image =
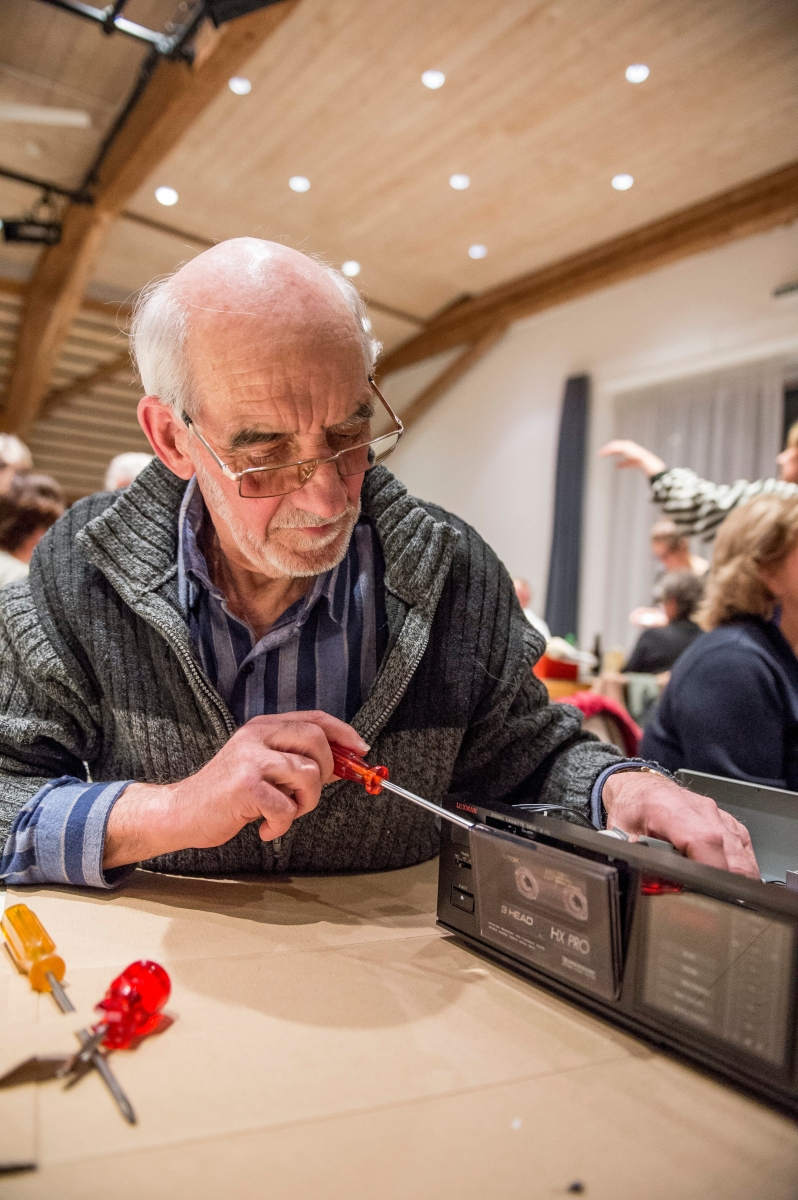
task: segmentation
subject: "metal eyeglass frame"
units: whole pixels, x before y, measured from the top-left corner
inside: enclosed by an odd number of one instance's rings
[[[212,448],[201,433],[193,420],[184,410],[180,415],[187,428],[198,438],[227,479],[239,484],[239,495],[246,499],[258,499],[271,498],[266,496],[244,496],[241,490],[242,481],[245,476],[279,470],[289,470],[295,467],[308,469],[300,474],[305,476],[297,487],[276,495],[287,495],[304,487],[314,475],[318,465],[335,462],[341,455],[373,445],[384,438],[397,434],[397,441],[387,452],[370,464],[366,471],[385,459],[393,450],[404,432],[404,426],[378,388],[373,379],[369,378],[369,386],[382,403],[395,424],[396,428],[367,441],[341,450],[327,458],[316,458],[272,466],[247,468],[239,472],[232,471]]]

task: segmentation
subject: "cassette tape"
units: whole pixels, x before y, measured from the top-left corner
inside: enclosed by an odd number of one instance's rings
[[[510,834],[478,825],[469,832],[480,935],[503,952],[605,999],[614,999],[619,992],[621,969],[621,946],[617,868]]]
[[[520,899],[535,903],[547,911],[567,916],[581,922],[586,922],[589,918],[589,904],[587,892],[580,879],[549,866],[539,866],[535,862],[535,869],[524,862],[515,867],[514,880]]]

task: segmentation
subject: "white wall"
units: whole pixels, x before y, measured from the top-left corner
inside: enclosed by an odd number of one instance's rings
[[[536,608],[543,609],[548,561],[559,413],[565,377],[587,371],[593,381],[590,465],[583,560],[581,637],[587,643],[599,627],[604,583],[602,567],[607,541],[609,463],[596,461],[595,449],[612,434],[613,397],[618,391],[735,362],[798,352],[798,301],[771,299],[774,288],[798,278],[798,223],[695,257],[559,307],[515,325],[489,355],[409,430],[389,465],[414,494],[440,504],[472,523],[501,556],[511,573],[527,576],[534,587]],[[385,380],[386,397],[401,408],[451,357],[442,355],[440,361],[409,368]]]

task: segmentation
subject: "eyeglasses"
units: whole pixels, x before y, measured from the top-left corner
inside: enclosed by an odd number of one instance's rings
[[[395,448],[404,431],[403,425],[380,392],[373,380],[369,379],[369,385],[381,402],[393,422],[394,428],[386,434],[339,450],[328,457],[304,460],[288,464],[250,467],[238,472],[233,471],[214,451],[187,413],[182,413],[182,420],[211,456],[226,478],[238,483],[240,495],[245,498],[263,498],[284,495],[299,490],[309,482],[320,465],[335,463],[339,476],[346,477],[363,473],[386,459]]]

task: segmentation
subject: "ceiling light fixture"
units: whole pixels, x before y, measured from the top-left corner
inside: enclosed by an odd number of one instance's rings
[[[244,77],[236,77],[229,78],[228,84],[229,88],[234,94],[242,96],[249,94],[252,88],[251,81]]]
[[[155,199],[162,205],[168,207],[176,204],[179,198],[178,193],[174,188],[167,186],[159,186],[155,191]]]
[[[359,262],[352,260],[347,260],[342,265],[341,269],[344,275],[348,277],[353,277],[359,275],[361,268]]]
[[[289,180],[289,186],[294,192],[301,193],[307,192],[310,188],[310,181],[306,177],[297,175],[299,176],[292,176]]]
[[[630,189],[634,183],[634,179],[630,174],[623,173],[612,176],[611,184],[614,189],[620,191],[625,191]]]
[[[626,68],[625,77],[630,83],[637,84],[644,82],[649,77],[650,71],[647,65],[641,64],[633,64]]]
[[[9,103],[0,103],[0,121],[42,125],[87,128],[91,127],[91,115],[83,110],[76,110],[56,107]]]
[[[476,260],[485,258],[487,254],[487,247],[482,244],[475,244],[470,246],[468,251],[469,257]]]
[[[450,176],[449,183],[452,188],[456,190],[464,190],[468,188],[470,184],[470,176],[463,174],[454,174]]]
[[[436,90],[444,85],[446,77],[442,71],[433,69],[424,71],[421,77],[422,84],[430,90]]]

